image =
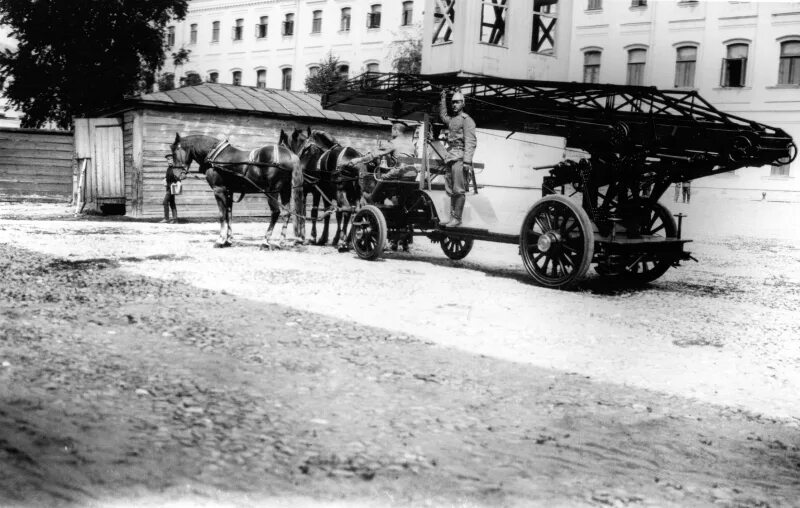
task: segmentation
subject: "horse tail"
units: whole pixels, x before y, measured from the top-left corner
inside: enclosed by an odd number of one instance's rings
[[[291,154],[292,168],[292,181],[291,185],[292,189],[290,200],[290,208],[293,212],[293,226],[296,237],[300,240],[305,240],[305,207],[303,187],[304,185],[304,177],[303,170],[298,156]]]

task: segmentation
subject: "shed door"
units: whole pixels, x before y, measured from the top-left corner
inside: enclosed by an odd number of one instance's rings
[[[121,120],[117,119],[93,119],[90,121],[91,127],[91,133],[94,140],[94,153],[95,169],[97,177],[97,199],[124,198],[125,194],[124,190],[123,139]]]
[[[93,118],[89,119],[75,119],[75,137],[76,155],[78,159],[88,159],[87,173],[83,193],[86,202],[93,202],[99,204],[112,202],[124,203],[125,199],[123,153],[123,143],[122,120],[115,118]]]

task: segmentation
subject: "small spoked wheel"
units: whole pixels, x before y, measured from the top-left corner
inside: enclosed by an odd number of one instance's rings
[[[453,237],[446,235],[442,239],[440,244],[442,250],[447,257],[453,260],[460,260],[466,257],[472,249],[474,243],[473,239]]]
[[[532,278],[540,285],[553,288],[564,289],[571,287],[584,276],[592,260],[594,249],[594,233],[592,224],[586,212],[577,204],[561,195],[548,195],[536,202],[526,215],[520,232],[520,248],[524,266]]]
[[[624,281],[634,284],[644,284],[652,281],[660,277],[671,267],[674,258],[672,255],[655,253],[642,253],[628,256],[620,270],[615,276]],[[673,238],[677,236],[677,226],[674,218],[666,207],[658,203],[654,203],[647,211],[640,233],[645,236],[667,238]],[[600,270],[596,270],[601,275],[606,275]]]
[[[372,205],[367,205],[359,210],[355,215],[352,224],[352,247],[361,259],[373,260],[378,258],[382,255],[387,235],[387,227],[385,219],[382,212],[376,207]]]

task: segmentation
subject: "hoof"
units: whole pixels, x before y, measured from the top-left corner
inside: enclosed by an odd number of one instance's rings
[[[226,241],[227,242],[221,243],[219,242],[215,242],[213,247],[216,248],[226,248],[231,246],[231,243]]]
[[[337,248],[338,252],[343,253],[349,251],[349,247],[347,244],[341,243],[337,246]]]
[[[393,241],[391,242],[390,243],[390,249],[393,251],[397,251],[398,249],[398,243]]]
[[[320,239],[314,243],[314,245],[319,246],[324,246],[328,243],[327,240],[328,239]]]

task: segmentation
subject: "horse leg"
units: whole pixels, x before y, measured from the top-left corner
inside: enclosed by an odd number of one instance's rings
[[[279,244],[276,242],[272,241],[272,236],[275,225],[277,223],[280,213],[280,208],[277,200],[271,193],[267,198],[271,214],[270,223],[266,232],[264,242],[261,247],[269,249],[278,248]]]
[[[343,191],[340,191],[338,197],[344,211],[341,214],[342,223],[340,228],[338,224],[337,225],[337,230],[336,237],[338,244],[335,240],[339,252],[346,252],[348,249],[348,242],[349,238],[348,234],[348,226],[351,213],[352,207],[346,193]],[[337,214],[337,222],[338,223],[341,215]]]
[[[232,217],[233,195],[233,191],[228,191],[226,196],[227,202],[227,217],[226,215],[227,223],[227,231],[226,244],[231,245],[233,241],[232,224]]]
[[[350,232],[348,229],[350,218],[353,213],[349,211],[343,213],[342,236],[337,248],[339,252],[345,252],[349,250],[350,238]]]
[[[218,213],[220,228],[219,237],[213,246],[218,248],[230,246],[230,244],[227,240],[228,232],[227,228],[229,223],[226,216],[229,208],[226,201],[227,195],[226,189],[219,187],[214,187],[213,189],[215,198],[218,206]]]
[[[317,240],[317,224],[319,209],[320,197],[318,192],[315,189],[312,193],[312,200],[311,217],[312,223],[310,243],[316,244]]]

